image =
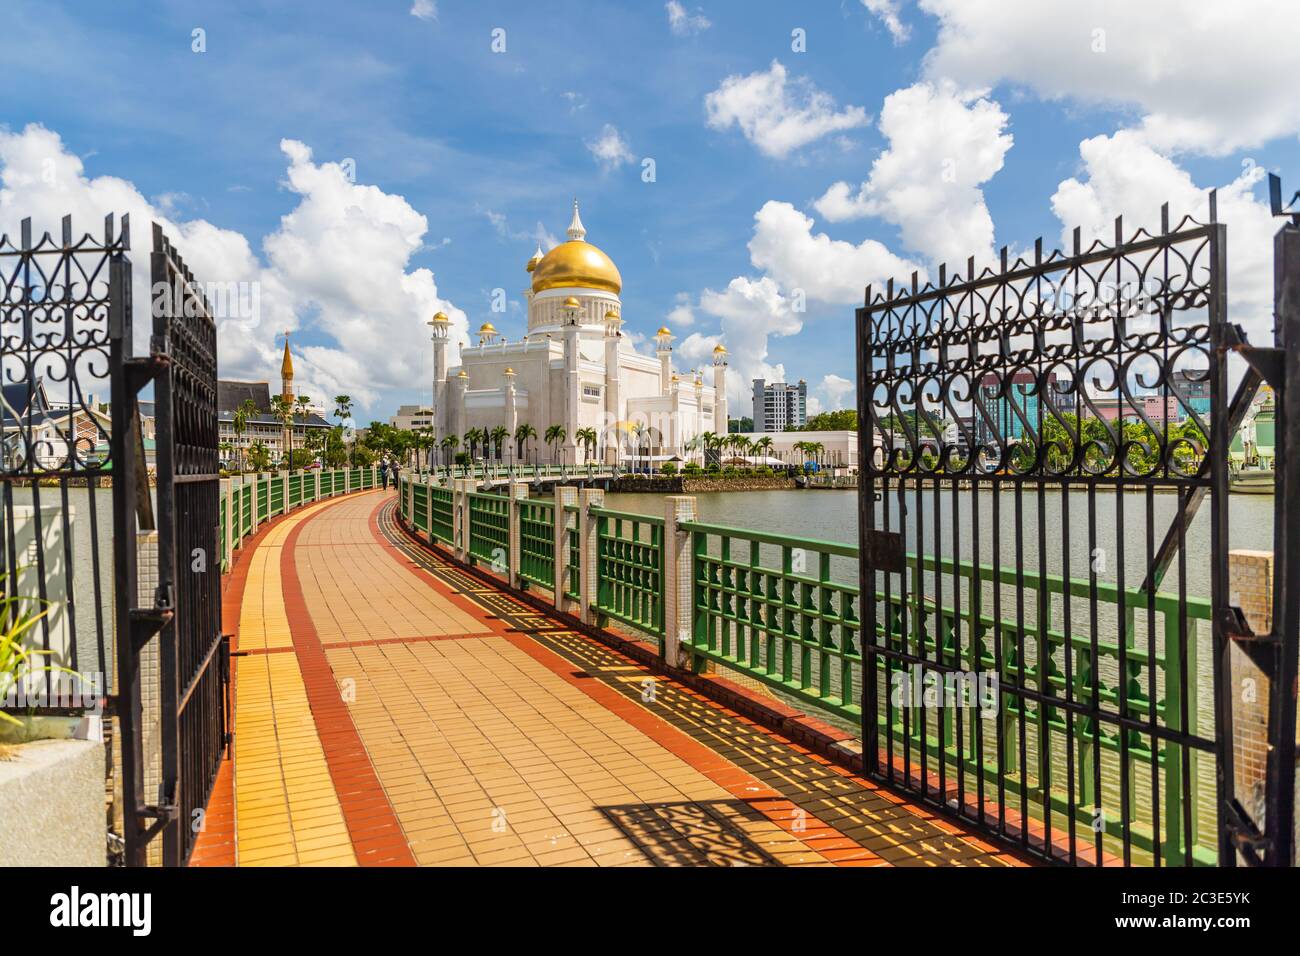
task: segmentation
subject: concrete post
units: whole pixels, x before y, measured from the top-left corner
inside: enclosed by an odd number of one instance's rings
[[[469,479],[453,479],[452,484],[453,491],[455,552],[458,559],[468,562],[469,556],[469,535],[470,529],[469,496],[473,489],[473,481]]]
[[[671,666],[690,667],[692,657],[689,647],[693,624],[693,595],[691,533],[679,528],[680,522],[695,521],[697,516],[695,496],[667,496],[665,500],[664,547],[664,659]]]
[[[231,491],[233,479],[220,479],[220,495],[225,501],[225,508],[227,517],[223,551],[227,560],[233,560],[233,549],[235,537],[233,529],[237,519],[235,514]]]
[[[289,507],[289,491],[288,484],[289,472],[286,470],[280,470],[279,475],[282,486],[282,507],[281,514],[287,514]],[[268,518],[269,516],[269,507],[268,509]]]
[[[578,489],[557,484],[554,488],[554,538],[553,545],[555,576],[554,597],[554,607],[561,612],[567,610],[568,600],[564,594],[570,574],[569,530],[576,524],[577,516],[566,513],[565,506],[576,504],[578,499]]]
[[[604,505],[604,490],[584,488],[579,491],[580,589],[579,609],[582,622],[589,625],[600,623],[596,607],[598,596],[598,519],[590,509]]]
[[[313,469],[314,481],[314,491],[313,502],[320,500],[321,494],[321,469]]]
[[[431,474],[426,474],[424,480],[426,487],[426,525],[429,543],[431,546],[435,543],[433,515],[434,509],[434,497],[432,493],[435,486],[436,482]]]
[[[415,482],[413,478],[407,476],[406,492],[407,498],[405,513],[408,517],[408,524],[414,526],[414,503],[415,499],[414,494]],[[402,490],[400,486],[396,489],[398,494],[402,494]]]
[[[250,510],[251,514],[250,531],[250,536],[256,533],[259,523],[258,499],[259,495],[260,473],[254,473],[253,477],[250,500]]]
[[[521,538],[520,534],[521,520],[519,501],[528,498],[529,490],[526,483],[518,481],[511,481],[508,487],[509,506],[508,515],[508,539],[509,543],[508,562],[508,574],[510,585],[515,588],[522,588],[523,582],[519,575],[521,555]]]

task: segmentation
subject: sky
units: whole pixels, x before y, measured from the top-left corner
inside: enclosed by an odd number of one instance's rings
[[[1276,170],[1292,190],[1300,184],[1300,105],[1285,37],[1300,34],[1300,5],[1286,0],[1098,0],[864,0],[533,3],[444,0],[145,2],[8,0],[0,54],[19,93],[0,100],[0,233],[17,234],[22,217],[55,234],[64,213],[90,232],[107,212],[131,213],[138,310],[147,302],[148,222],[160,221],[202,282],[241,290],[218,315],[221,377],[277,381],[283,331],[291,331],[299,390],[326,406],[341,392],[353,396],[358,421],[388,418],[399,404],[429,401],[432,362],[427,319],[446,310],[460,339],[489,320],[511,341],[525,334],[526,259],[561,240],[576,196],[589,240],[609,253],[623,275],[623,315],[631,341],[644,349],[660,324],[673,328],[678,368],[703,367],[718,341],[728,345],[733,414],[745,410],[752,377],[809,382],[812,411],[853,406],[853,310],[869,285],[936,275],[940,263],[992,262],[1001,247],[1060,246],[1077,224],[1087,237],[1111,235],[1116,214],[1130,226],[1157,224],[1160,204],[1205,219],[1208,189],[1219,188],[1219,218],[1228,223],[1230,318],[1262,337],[1271,327],[1271,238],[1264,173]]]

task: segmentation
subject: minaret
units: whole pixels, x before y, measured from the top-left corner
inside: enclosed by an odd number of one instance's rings
[[[427,324],[432,327],[433,354],[432,413],[431,417],[433,425],[435,442],[440,442],[447,432],[449,419],[446,408],[447,394],[447,364],[446,351],[450,327],[449,319],[444,312],[438,311]]]
[[[725,435],[728,430],[727,392],[726,387],[727,351],[724,345],[718,344],[713,351],[714,379],[714,420],[713,431],[719,435]]]
[[[616,307],[604,315],[605,331],[605,434],[600,436],[604,443],[604,460],[607,465],[616,466],[621,445],[621,434],[617,424],[622,420],[621,371],[619,359],[619,349],[622,319]]]
[[[281,397],[292,409],[294,400],[293,387],[294,372],[289,345],[289,337],[290,333],[287,329],[284,333],[285,339],[281,370],[282,386]],[[283,426],[282,443],[282,449],[286,462],[286,466],[291,465],[292,437],[292,424],[287,424]]]
[[[671,343],[673,338],[671,331],[665,326],[660,328],[656,334],[656,354],[660,361],[661,367],[661,395],[667,395],[672,381],[672,367],[671,363],[672,353]]]
[[[567,448],[576,443],[576,433],[579,427],[579,413],[581,398],[579,333],[578,316],[582,305],[575,296],[565,298],[563,307],[564,363],[565,380],[564,385],[563,424],[566,435],[563,447]],[[575,200],[575,222],[580,232],[582,223],[578,220]],[[570,226],[569,235],[573,235],[574,227]]]

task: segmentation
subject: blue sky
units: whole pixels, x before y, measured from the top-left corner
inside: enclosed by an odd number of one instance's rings
[[[1254,168],[1297,169],[1297,112],[1274,88],[1292,78],[1266,49],[1269,17],[1295,18],[1285,3],[1237,13],[1256,25],[1240,42],[1211,14],[1167,18],[1166,36],[1153,37],[1147,20],[1118,3],[1062,4],[1071,13],[1035,23],[1007,2],[961,13],[950,0],[792,3],[685,2],[675,30],[665,3],[505,3],[438,0],[433,17],[409,0],[344,3],[10,2],[2,54],[22,93],[0,103],[0,123],[10,137],[0,227],[25,214],[53,215],[66,196],[20,179],[19,138],[35,123],[56,136],[93,198],[113,194],[103,177],[123,180],[197,245],[205,241],[197,222],[246,241],[253,261],[185,247],[191,259],[211,261],[212,282],[274,266],[263,293],[275,317],[222,339],[224,374],[272,376],[275,330],[294,327],[307,387],[360,394],[363,421],[428,394],[423,308],[435,299],[462,312],[469,329],[490,318],[511,340],[524,334],[523,312],[491,313],[490,292],[500,286],[520,305],[525,263],[540,235],[563,236],[573,195],[580,199],[589,238],[613,257],[624,277],[624,316],[633,332],[649,334],[673,313],[683,365],[721,337],[738,354],[738,376],[765,369],[808,380],[823,407],[852,403],[827,375],[853,379],[852,307],[843,289],[879,280],[896,260],[930,269],[968,234],[948,229],[933,207],[974,214],[970,234],[983,248],[1059,241],[1065,213],[1107,215],[1170,191],[1194,203],[1197,189],[1238,184],[1229,237],[1258,244],[1267,235]],[[292,162],[308,173],[351,158],[381,227],[411,218],[384,208],[383,194],[425,218],[425,229],[395,263],[382,240],[321,254],[319,284],[302,263],[277,265],[266,238],[295,230],[310,248],[311,224],[282,224],[310,196],[348,221],[348,191],[285,184]],[[741,97],[722,120],[708,102],[725,84],[773,77],[774,63],[783,71],[789,126],[839,116],[844,126],[786,147],[745,131],[744,111],[764,108]],[[754,252],[757,213],[769,203],[785,203],[814,222],[806,234],[845,253],[832,283],[820,288],[818,262]],[[817,203],[838,181],[855,193],[890,148],[912,158],[890,177],[882,176],[857,213],[838,220]],[[952,109],[927,118],[904,110],[891,136],[880,128],[886,97],[919,84],[949,92]],[[433,278],[395,299],[344,286],[343,274],[409,276],[422,268]],[[921,139],[955,109],[1002,119],[953,137],[953,156]],[[1243,310],[1260,310],[1259,263],[1244,252]],[[621,162],[600,161],[591,146],[614,129]],[[1220,53],[1213,76],[1192,74],[1200,45]],[[724,293],[736,278],[763,286],[763,301]],[[963,179],[957,192],[935,179],[950,158]],[[311,160],[287,159],[283,139],[307,146]],[[807,291],[806,313],[781,312],[798,290]],[[787,215],[767,237],[778,244],[797,223]],[[1094,137],[1107,138],[1090,163],[1079,144]],[[792,51],[793,30],[804,30],[806,51]],[[204,30],[205,52],[192,51],[194,29]],[[504,29],[505,52],[490,48],[497,28]],[[654,161],[655,182],[642,181],[646,158]],[[928,211],[896,199],[914,192]],[[1054,200],[1071,178],[1082,188]],[[849,253],[873,239],[882,249]],[[769,314],[748,322],[749,306]]]

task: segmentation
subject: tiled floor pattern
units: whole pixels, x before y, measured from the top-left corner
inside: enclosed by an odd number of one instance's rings
[[[282,551],[292,530],[332,504],[325,501],[289,515],[272,528],[250,556],[239,628],[239,651],[248,653],[237,660],[234,754],[237,859],[240,865],[355,865],[356,859],[310,708],[297,655],[293,653],[282,579]]]
[[[747,801],[778,819],[785,817],[803,821],[803,842],[839,860],[861,858],[856,848],[865,848],[880,861],[898,865],[939,865],[990,866],[1015,865],[1016,861],[980,839],[774,733],[669,680],[657,679],[609,648],[572,631],[552,627],[542,632],[529,627],[538,612],[498,591],[491,606],[508,624],[529,632],[533,641],[576,666],[587,679],[602,683],[679,730],[778,796]],[[447,561],[415,548],[395,525],[390,507],[386,508],[380,519],[381,530],[399,544],[403,552],[477,601],[484,584]],[[809,836],[808,821],[815,821],[831,832]],[[653,680],[653,697],[647,701],[647,680]]]
[[[313,505],[273,526],[250,556],[240,626],[235,747],[236,838],[240,865],[395,863],[435,865],[765,865],[1000,864],[1012,862],[972,837],[671,681],[658,679],[646,700],[647,671],[415,546],[391,524],[391,496],[367,494]]]

